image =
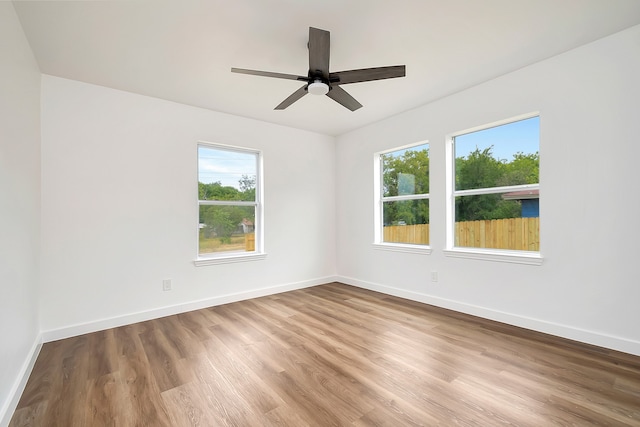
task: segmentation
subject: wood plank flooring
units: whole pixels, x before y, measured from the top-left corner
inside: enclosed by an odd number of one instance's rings
[[[10,426],[394,426],[628,426],[640,426],[640,357],[569,341],[337,283],[330,284],[204,309],[44,344]]]

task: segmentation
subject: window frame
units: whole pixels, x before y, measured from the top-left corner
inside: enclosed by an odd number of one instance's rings
[[[383,242],[384,215],[383,211],[385,202],[413,200],[430,200],[430,192],[425,194],[390,196],[383,196],[383,179],[382,156],[391,153],[398,151],[405,150],[425,145],[429,146],[430,151],[430,144],[428,140],[424,140],[419,142],[409,144],[381,151],[374,153],[374,238],[373,245],[374,249],[384,250],[398,252],[430,255],[432,251],[430,243],[427,245],[419,244]],[[431,175],[431,167],[429,167],[429,175]],[[430,156],[428,161],[431,162]]]
[[[196,238],[196,258],[194,261],[195,266],[201,266],[260,260],[267,258],[264,249],[264,213],[263,190],[263,154],[261,150],[230,145],[202,141],[198,141],[196,145],[196,199],[197,203]],[[200,160],[199,151],[201,147],[224,151],[256,155],[256,192],[255,201],[200,200],[197,188],[199,177],[200,168],[199,161]],[[254,228],[255,242],[254,252],[222,252],[203,255],[200,254],[199,239],[199,214],[201,206],[253,206],[255,210]]]
[[[487,194],[500,194],[511,191],[540,190],[540,175],[537,184],[530,184],[461,190],[456,190],[455,150],[454,146],[456,137],[536,117],[540,118],[540,112],[532,112],[449,134],[446,138],[445,150],[446,154],[446,166],[448,171],[445,184],[447,197],[446,210],[446,246],[443,252],[448,257],[473,259],[533,265],[541,265],[543,261],[542,252],[542,244],[539,251],[528,251],[488,248],[480,248],[455,246],[455,205],[456,197]],[[537,150],[540,152],[540,143]]]

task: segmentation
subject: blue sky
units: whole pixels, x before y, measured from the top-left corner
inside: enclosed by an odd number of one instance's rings
[[[493,145],[492,153],[494,158],[511,161],[514,153],[521,152],[526,154],[539,152],[539,117],[531,118],[459,136],[455,138],[455,157],[465,157],[478,147],[481,151]]]
[[[462,135],[455,137],[455,157],[465,157],[477,148],[483,150],[492,146],[492,151],[493,157],[501,160],[512,161],[514,153],[521,152],[528,155],[539,151],[539,117],[534,117],[522,120]],[[424,148],[428,148],[428,144],[384,154],[387,155],[402,156],[407,150],[419,150]]]
[[[239,187],[239,181],[243,175],[255,176],[257,173],[256,154],[224,150],[202,146],[198,146],[198,178],[200,182],[207,183],[220,182],[224,186]]]
[[[403,156],[405,152],[410,151],[420,151],[424,149],[429,150],[429,143],[425,144],[409,147],[411,148],[397,150],[392,152],[384,153],[383,156],[390,156],[394,157],[394,158]]]
[[[492,151],[494,158],[510,161],[516,152],[531,153],[539,152],[539,117],[531,118],[455,137],[456,157],[465,157],[477,147],[481,150],[493,146]],[[255,154],[224,150],[205,146],[198,146],[199,164],[199,181],[204,183],[221,182],[223,186],[230,186],[238,188],[238,183],[243,174],[256,176],[257,172],[256,158]],[[416,149],[428,148],[428,145],[411,148]],[[393,154],[400,155],[407,150],[401,150]]]

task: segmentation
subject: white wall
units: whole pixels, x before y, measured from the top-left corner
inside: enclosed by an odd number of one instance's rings
[[[39,255],[40,203],[40,72],[25,38],[11,2],[0,2],[0,98],[0,217],[2,221],[0,235],[0,425],[7,423],[15,405],[23,386],[22,379],[39,345],[37,293]]]
[[[45,341],[57,338],[188,309],[325,282],[335,278],[334,138],[46,75],[42,79],[42,272],[41,324]],[[194,266],[197,238],[197,144],[199,140],[263,150],[264,159],[266,260],[199,267]],[[165,277],[173,280],[173,291],[162,292],[162,281]]]
[[[337,141],[337,202],[338,274],[346,282],[503,321],[640,355],[640,280],[634,265],[638,262],[640,230],[635,224],[640,216],[638,165],[640,154],[640,26],[628,30],[397,116],[339,137]],[[445,246],[445,135],[458,131],[539,110],[541,118],[541,250],[544,260],[542,267],[444,257],[442,250]],[[387,252],[373,249],[373,152],[424,140],[430,141],[432,255],[422,255]],[[439,283],[430,283],[429,271],[439,271]]]

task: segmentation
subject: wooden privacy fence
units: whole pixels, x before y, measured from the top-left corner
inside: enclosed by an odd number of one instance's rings
[[[459,222],[455,223],[455,246],[462,247],[488,248],[514,250],[539,251],[539,217],[532,218],[516,218],[493,220],[486,220]],[[419,225],[387,226],[383,228],[384,242],[419,244],[429,244],[429,224],[417,224]]]
[[[418,224],[416,225],[409,225],[387,226],[383,227],[383,241],[393,243],[425,244],[429,244],[430,239],[429,230],[429,224]]]
[[[245,250],[248,251],[255,251],[255,233],[248,233],[244,235],[245,237]]]
[[[515,218],[495,220],[487,220],[460,222],[455,224],[455,246],[466,247],[489,248],[534,251],[539,251],[539,217],[532,218]]]

